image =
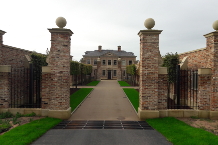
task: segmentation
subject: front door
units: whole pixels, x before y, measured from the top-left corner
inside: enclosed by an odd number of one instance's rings
[[[111,79],[111,70],[108,70],[108,79]]]

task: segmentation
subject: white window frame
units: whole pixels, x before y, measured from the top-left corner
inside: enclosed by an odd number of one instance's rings
[[[122,60],[122,66],[126,66],[126,60]]]

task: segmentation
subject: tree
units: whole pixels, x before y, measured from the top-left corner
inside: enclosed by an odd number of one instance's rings
[[[136,72],[136,68],[135,64],[130,65],[126,66],[126,73],[131,75],[131,82],[134,86],[135,84]]]
[[[179,58],[179,54],[178,56],[177,51],[175,54],[171,53],[167,53],[163,58],[163,65],[161,66],[166,67],[167,67],[168,71],[168,79],[169,83],[174,83],[176,80],[176,68],[179,63],[180,63]]]
[[[71,61],[70,64],[70,74],[73,75],[73,78],[75,75],[76,79],[76,87],[77,89],[77,85],[78,83],[77,78],[81,71],[80,67],[80,63],[76,61]]]

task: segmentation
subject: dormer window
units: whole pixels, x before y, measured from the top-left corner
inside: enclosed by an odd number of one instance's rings
[[[108,56],[111,56],[113,54],[109,53],[108,52]]]

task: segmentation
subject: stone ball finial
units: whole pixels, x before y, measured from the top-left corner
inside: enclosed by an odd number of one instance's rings
[[[56,25],[60,28],[64,28],[66,26],[67,22],[65,18],[63,17],[58,17],[56,20]]]
[[[217,31],[218,31],[218,20],[216,20],[213,24],[213,29]]]
[[[144,25],[147,29],[152,29],[154,27],[155,23],[154,19],[150,18],[149,18],[145,20]]]

